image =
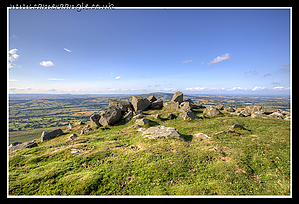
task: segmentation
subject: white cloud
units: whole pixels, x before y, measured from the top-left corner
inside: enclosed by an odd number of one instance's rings
[[[265,75],[262,77],[271,76],[271,74],[269,73]]]
[[[47,80],[54,81],[61,81],[65,79],[63,79],[51,78],[50,78]]]
[[[117,80],[121,78],[121,76],[117,76],[115,79]]]
[[[274,90],[286,90],[291,88],[286,88],[281,86],[277,86],[272,89]]]
[[[251,73],[251,71],[246,71],[245,74]]]
[[[49,67],[50,66],[54,66],[53,62],[51,61],[43,61],[39,63],[41,64],[39,65]]]
[[[256,86],[256,87],[252,89],[252,91],[265,90],[267,88],[263,87],[260,87]]]
[[[68,52],[72,52],[72,51],[66,48],[63,49]]]
[[[218,63],[224,60],[230,59],[231,55],[228,53],[225,54],[221,56],[216,57],[215,59],[208,63],[206,64],[209,65],[213,64]]]
[[[182,61],[182,63],[188,63],[193,61],[191,60],[184,60],[186,61]]]
[[[17,53],[16,55],[16,53],[18,49],[14,48],[16,49],[12,49],[8,51],[9,57],[8,68],[10,69],[15,66],[14,65],[12,62],[18,60],[19,56]]]
[[[199,66],[205,63],[205,61],[204,61],[200,63],[199,62]]]

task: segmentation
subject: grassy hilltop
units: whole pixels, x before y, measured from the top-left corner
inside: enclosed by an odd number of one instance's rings
[[[197,119],[193,121],[186,121],[179,117],[172,119],[166,119],[169,113],[180,113],[173,109],[163,109],[159,110],[147,110],[142,113],[151,120],[149,124],[144,125],[145,128],[160,125],[177,128],[183,139],[167,139],[145,140],[135,126],[135,121],[119,122],[107,128],[101,127],[94,131],[81,135],[73,142],[68,139],[70,134],[79,132],[85,125],[78,125],[69,130],[63,129],[64,134],[44,142],[38,142],[38,147],[20,150],[9,154],[9,195],[290,195],[290,121],[267,118],[256,118],[236,116],[226,113],[220,117],[209,117],[205,119]],[[237,129],[235,133],[229,133],[214,135],[214,133],[226,130],[235,123],[244,126],[246,130]],[[204,133],[212,138],[203,141],[191,135],[197,133]],[[203,115],[203,109],[195,109],[194,113],[198,116]],[[161,119],[154,119],[151,115],[160,114]]]

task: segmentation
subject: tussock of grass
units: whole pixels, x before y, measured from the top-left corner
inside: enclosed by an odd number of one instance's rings
[[[144,140],[141,135],[134,126],[134,121],[118,123],[108,129],[100,128],[87,134],[79,136],[73,143],[67,139],[71,133],[78,133],[78,127],[65,131],[65,134],[45,142],[39,142],[36,148],[20,150],[9,154],[9,195],[16,195],[290,195],[290,122],[284,120],[241,117],[225,114],[221,117],[210,117],[206,119],[198,119],[194,121],[185,121],[179,117],[171,120],[166,118],[171,110],[164,109],[144,111],[147,118],[153,121],[143,127],[160,125],[176,127],[182,135],[182,139],[168,139]],[[226,130],[235,123],[245,126],[246,130],[236,130],[236,133],[230,133],[214,135],[214,133]],[[212,139],[200,140],[192,135],[200,132],[209,135]],[[73,148],[82,150],[79,154],[74,154],[69,151]],[[162,119],[155,119],[149,115],[160,114]],[[198,116],[202,115],[202,109],[195,110]]]

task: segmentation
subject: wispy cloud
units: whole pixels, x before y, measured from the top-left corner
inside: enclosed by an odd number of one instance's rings
[[[63,49],[68,52],[72,52],[72,51],[66,48]]]
[[[291,88],[286,88],[281,86],[277,86],[272,89],[274,90],[286,90]]]
[[[62,79],[54,78],[50,78],[47,80],[54,81],[61,81],[65,79]]]
[[[17,53],[16,55],[16,53],[18,49],[14,48],[16,49],[12,49],[8,51],[9,57],[8,68],[10,69],[14,67],[15,65],[11,62],[18,60],[19,56]]]
[[[251,73],[251,71],[246,71],[245,74]]]
[[[121,78],[121,76],[117,76],[115,79],[117,80]]]
[[[205,63],[205,61],[204,61],[200,63],[199,62],[199,66]]]
[[[266,74],[262,77],[271,76],[271,74],[269,73],[267,74]]]
[[[278,70],[278,72],[286,73],[290,72],[290,64],[283,66],[283,68]]]
[[[252,91],[265,90],[267,88],[263,87],[260,87],[256,86],[256,87],[252,89]]]
[[[215,59],[208,63],[207,64],[208,66],[212,64],[218,63],[224,60],[230,59],[231,55],[228,53],[225,54],[221,56],[216,57]]]
[[[53,62],[51,61],[43,61],[39,63],[41,64],[39,65],[49,67],[50,66],[54,66]]]
[[[182,63],[188,63],[193,61],[191,60],[184,60],[186,61],[182,61]]]

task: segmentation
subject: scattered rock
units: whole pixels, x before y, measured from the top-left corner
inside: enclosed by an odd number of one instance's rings
[[[144,118],[144,115],[140,114],[139,114],[135,116],[131,119],[135,121],[136,120],[142,118]]]
[[[178,102],[179,104],[183,102],[183,93],[179,91],[176,91],[178,92],[174,92],[176,93],[174,94],[172,99],[171,102]]]
[[[132,104],[134,108],[135,111],[142,110],[142,111],[148,108],[151,104],[151,102],[146,98],[139,96],[132,96]]]
[[[92,131],[92,129],[88,127],[86,127],[82,129],[80,133],[82,136],[82,134],[86,134],[90,131]]]
[[[115,106],[110,106],[112,107],[108,107],[108,108],[101,117],[99,121],[99,123],[103,126],[112,125],[118,121],[121,117],[121,109]]]
[[[161,118],[159,114],[155,114],[157,115],[150,115],[153,117],[156,119],[157,119]]]
[[[134,122],[138,125],[144,125],[148,123],[149,123],[149,121],[151,120],[147,119],[141,118],[143,119],[138,119]]]
[[[31,148],[38,146],[37,143],[31,141],[31,142],[18,143],[18,144],[13,146],[9,146],[9,152],[12,152],[18,150],[18,149]]]
[[[216,135],[224,133],[235,133],[235,131],[233,130],[229,130],[225,131],[222,131],[214,134]]]
[[[168,115],[169,120],[170,119],[174,119],[176,116],[174,114],[170,113]]]
[[[48,140],[56,136],[57,135],[62,135],[63,133],[64,132],[60,129],[57,129],[50,132],[47,132],[43,131],[40,139],[41,141],[42,142],[46,140]]]
[[[214,107],[206,107],[203,113],[208,115],[211,116],[223,115],[223,113],[222,113],[217,109]]]
[[[265,118],[269,118],[269,116],[264,114],[260,112],[255,112],[251,114],[252,119],[253,118],[258,117]]]
[[[176,138],[180,138],[180,134],[176,128],[172,127],[156,126],[158,127],[151,127],[147,129],[146,130],[142,129],[143,134],[141,135],[144,135],[143,138],[148,139],[166,138],[172,138],[170,137]]]
[[[100,127],[101,125],[99,122],[99,121],[101,117],[101,115],[97,114],[95,114],[91,116],[90,119],[90,126],[93,127],[95,126]]]
[[[171,108],[178,109],[180,104],[178,103],[180,102],[171,102],[173,101],[166,103],[163,104],[164,109],[165,108]]]
[[[244,127],[238,124],[235,124],[228,129],[231,130],[238,128],[243,129],[246,129]]]
[[[73,135],[72,133],[69,137],[70,140],[73,140],[78,137],[75,133]]]
[[[200,118],[194,114],[191,110],[187,109],[183,109],[179,111],[183,113],[180,114],[180,118],[181,117],[185,120],[192,120]]]
[[[223,105],[221,104],[218,105],[214,107],[219,110],[223,110]]]
[[[211,138],[207,135],[203,133],[196,133],[198,134],[194,134],[193,136],[201,139],[207,139]]]
[[[224,111],[227,112],[236,112],[234,111],[236,110],[231,107],[227,107],[229,108],[224,108]]]
[[[133,116],[133,112],[130,108],[129,111],[125,114],[124,118],[125,122],[128,122]]]

